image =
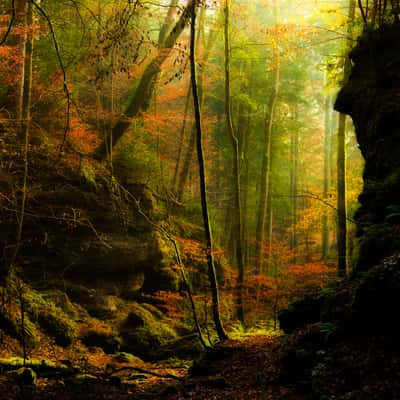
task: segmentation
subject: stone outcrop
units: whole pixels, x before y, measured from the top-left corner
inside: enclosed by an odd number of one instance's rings
[[[282,329],[291,334],[281,352],[283,378],[303,386],[312,399],[354,399],[397,398],[399,392],[397,367],[400,357],[400,348],[397,344],[399,331],[400,271],[400,55],[400,22],[373,32],[365,32],[351,52],[352,68],[348,81],[339,93],[335,106],[336,110],[352,116],[360,149],[365,159],[364,187],[359,199],[361,205],[355,216],[358,229],[358,257],[356,269],[351,279],[340,281],[337,285],[314,296],[296,302],[279,316]]]
[[[399,152],[400,132],[400,24],[395,24],[375,31],[364,33],[350,54],[352,69],[347,83],[339,93],[334,107],[337,111],[350,115],[353,120],[360,149],[365,159],[364,180],[364,187],[359,199],[361,206],[355,216],[358,225],[359,249],[357,270],[366,270],[379,263],[382,259],[395,253],[400,247],[400,156]]]

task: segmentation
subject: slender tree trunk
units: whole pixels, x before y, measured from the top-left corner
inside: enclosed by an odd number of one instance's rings
[[[257,272],[259,273],[263,270],[263,257],[262,250],[264,245],[265,237],[267,203],[270,180],[271,152],[271,144],[274,115],[276,105],[279,91],[279,86],[280,70],[278,49],[276,39],[273,45],[273,87],[267,111],[265,126],[265,148],[263,156],[262,175],[261,179],[260,192],[258,219],[256,231],[256,252],[255,259]],[[273,5],[274,9],[276,33],[277,35],[278,11],[278,0],[274,0]]]
[[[131,100],[125,110],[123,115],[117,122],[112,129],[111,138],[107,136],[96,152],[96,159],[104,159],[107,154],[107,143],[110,143],[112,149],[128,129],[131,124],[131,119],[147,109],[149,105],[155,82],[160,72],[162,64],[170,55],[176,41],[186,26],[190,16],[190,9],[197,0],[190,0],[188,4],[182,12],[179,19],[173,27],[169,29],[162,27],[166,32],[163,42],[159,43],[159,52],[149,63],[140,79],[139,83]],[[169,21],[171,13],[167,12],[167,20]],[[174,0],[170,1],[173,5]]]
[[[272,192],[272,187],[270,184],[268,188],[267,212],[267,219],[266,228],[268,247],[267,267],[266,272],[268,276],[273,276],[277,264],[273,262],[273,256],[272,252],[273,246],[273,215]]]
[[[296,263],[297,232],[297,221],[298,199],[297,195],[298,189],[298,169],[299,147],[299,134],[296,128],[292,130],[291,137],[291,165],[290,188],[290,196],[292,208],[292,223],[290,235],[290,248],[293,253],[293,263]],[[293,109],[293,117],[294,121],[297,121],[298,115],[296,104]]]
[[[346,116],[343,114],[339,114],[339,119],[337,151],[337,225],[338,223],[337,232],[338,265],[338,275],[343,278],[347,273],[347,221],[346,198],[346,149],[345,145],[346,129]]]
[[[347,276],[347,221],[346,198],[346,116],[343,114],[339,114],[339,121],[337,141],[337,200],[338,218],[337,237],[338,259],[338,275],[342,277]],[[355,16],[355,0],[350,0],[349,4],[348,25],[346,48],[349,49],[351,44],[352,32],[352,26]],[[349,58],[347,56],[344,66],[344,79],[347,79],[351,68],[351,63]]]
[[[9,33],[7,41],[7,44],[14,46],[18,49],[18,58],[16,61],[16,73],[22,78],[23,75],[24,65],[25,38],[23,32],[25,28],[26,18],[25,10],[26,0],[15,0],[14,8],[15,12],[15,15],[12,28]],[[13,117],[17,120],[19,120],[22,100],[23,80],[19,79],[13,86],[12,91],[13,95],[12,100],[12,107]]]
[[[189,88],[186,97],[184,113],[183,117],[183,121],[179,137],[179,145],[177,157],[175,165],[174,174],[172,179],[171,186],[175,196],[177,195],[178,191],[178,179],[182,156],[184,145],[186,128],[189,110],[189,107],[191,99],[191,85]]]
[[[240,162],[239,147],[239,142],[234,130],[231,112],[232,107],[231,100],[230,77],[230,15],[230,0],[225,0],[225,22],[224,27],[225,49],[225,111],[227,123],[227,128],[232,147],[233,159],[233,194],[234,198],[233,217],[233,224],[235,247],[235,255],[238,272],[237,285],[236,289],[237,301],[237,316],[240,322],[244,322],[243,288],[244,278],[244,266],[243,245],[242,240],[243,236],[242,219],[241,192],[239,166]]]
[[[331,96],[328,95],[325,100],[325,121],[324,144],[324,169],[323,192],[323,199],[328,202],[328,198],[331,181],[330,176],[331,178],[331,167],[330,163],[331,159],[331,129],[332,105]],[[328,258],[330,245],[329,240],[329,211],[325,206],[322,219],[322,259],[325,260]]]
[[[186,184],[187,183],[190,170],[190,168],[195,150],[196,144],[196,128],[194,125],[190,133],[189,143],[188,143],[183,163],[181,171],[177,185],[176,196],[178,201],[180,202],[183,200],[183,196]]]
[[[21,80],[22,82],[19,109],[19,136],[23,142],[24,171],[22,187],[22,195],[18,215],[18,221],[15,248],[11,259],[9,265],[12,268],[15,262],[21,245],[27,195],[28,193],[28,174],[29,162],[28,158],[29,152],[30,126],[31,113],[30,115],[31,102],[32,78],[33,43],[33,16],[32,5],[30,1],[25,0],[25,18],[24,29],[23,52],[23,64]]]
[[[213,243],[208,208],[206,189],[205,166],[202,141],[202,133],[201,114],[199,96],[197,85],[196,72],[195,47],[196,19],[196,2],[192,2],[189,10],[191,15],[190,34],[190,63],[192,90],[197,137],[197,151],[199,167],[200,183],[201,201],[204,224],[206,244],[206,254],[207,258],[209,282],[211,286],[213,318],[217,333],[220,340],[226,340],[228,337],[223,327],[220,316],[219,301],[219,292],[215,269],[213,254]]]
[[[29,137],[30,117],[31,96],[32,82],[32,71],[33,49],[33,34],[32,30],[33,22],[32,5],[29,0],[25,0],[25,24],[24,28],[25,30],[23,42],[23,63],[21,75],[21,89],[19,109],[20,133],[21,139],[25,139],[28,133]]]
[[[196,127],[194,123],[192,127],[188,145],[185,154],[181,172],[177,181],[176,192],[177,200],[181,202],[183,199],[183,195],[188,178],[191,164],[195,150],[196,138]],[[204,52],[202,63],[206,64],[210,55],[211,50],[214,45],[216,38],[217,29],[211,29]],[[199,24],[199,32],[196,39],[197,45],[199,45],[201,40],[204,39],[204,31],[205,5],[203,4],[202,6]],[[203,102],[203,81],[204,67],[197,74],[197,83],[200,105],[202,108]]]
[[[238,126],[238,130],[241,134],[239,140],[240,148],[239,153],[241,156],[240,164],[241,190],[242,221],[242,241],[244,265],[248,265],[248,237],[247,233],[248,207],[248,196],[249,176],[248,149],[249,145],[250,117],[250,113],[247,107],[241,107],[241,111],[239,111]]]
[[[165,41],[167,37],[167,36],[170,32],[171,27],[173,26],[174,18],[177,12],[178,0],[171,0],[165,20],[163,25],[160,30],[159,34],[158,43],[162,45]]]

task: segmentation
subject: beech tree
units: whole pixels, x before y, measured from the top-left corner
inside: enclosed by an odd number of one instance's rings
[[[191,0],[183,10],[177,22],[173,24],[172,12],[176,7],[176,0],[171,0],[170,7],[164,24],[161,29],[159,37],[158,50],[153,59],[149,62],[142,75],[132,97],[123,113],[123,115],[112,128],[111,133],[106,135],[103,142],[98,149],[95,156],[99,159],[105,158],[108,148],[109,152],[116,144],[124,134],[131,124],[131,119],[149,107],[149,102],[152,95],[154,86],[161,67],[164,62],[170,55],[174,45],[190,19],[190,10],[193,6],[195,0]]]
[[[239,145],[239,141],[233,127],[232,114],[231,90],[230,85],[230,0],[225,0],[225,8],[224,12],[225,18],[224,28],[225,58],[225,111],[227,123],[227,129],[232,148],[233,160],[233,187],[234,199],[233,232],[236,245],[234,247],[236,253],[235,256],[238,269],[237,290],[237,313],[239,321],[244,321],[243,296],[244,270],[243,232],[242,221],[241,188],[239,166],[240,162]]]
[[[268,105],[266,110],[265,125],[264,129],[265,133],[265,139],[263,155],[260,190],[258,221],[256,231],[256,251],[255,262],[259,271],[262,271],[263,262],[262,253],[262,249],[265,238],[266,226],[266,217],[268,197],[270,182],[271,150],[272,134],[275,109],[278,97],[279,89],[280,70],[279,57],[279,51],[276,37],[273,41],[273,86]],[[278,14],[278,0],[273,0],[273,9],[275,21],[275,28],[277,34]]]
[[[339,119],[337,143],[337,207],[338,211],[337,215],[338,219],[337,236],[338,258],[338,274],[342,277],[346,276],[347,272],[347,216],[346,193],[346,114],[340,114]],[[347,50],[350,46],[352,35],[352,26],[355,16],[355,0],[350,0],[349,4],[348,19],[348,28],[347,32],[348,36],[346,43]],[[343,69],[343,74],[345,80],[347,78],[351,68],[350,58],[346,57]]]
[[[212,299],[212,305],[214,322],[218,336],[220,340],[226,340],[228,337],[224,329],[221,321],[219,305],[219,291],[214,262],[212,233],[209,216],[206,188],[206,180],[203,143],[200,102],[197,84],[195,49],[196,23],[196,11],[197,5],[194,1],[190,8],[191,21],[190,26],[190,63],[191,79],[196,129],[196,139],[200,181],[201,202],[206,242],[206,251],[209,281],[211,289]]]

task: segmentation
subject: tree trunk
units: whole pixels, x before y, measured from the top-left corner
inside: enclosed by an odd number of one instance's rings
[[[167,37],[168,33],[170,33],[171,28],[173,25],[175,15],[177,12],[178,0],[171,0],[165,20],[163,25],[160,30],[159,35],[158,41],[159,45],[162,45],[165,41]]]
[[[27,181],[28,177],[28,159],[30,132],[30,122],[31,116],[30,112],[31,104],[32,76],[33,44],[33,12],[30,0],[25,0],[25,7],[24,37],[23,42],[23,65],[21,79],[21,91],[19,109],[19,136],[23,143],[24,171],[22,187],[22,193],[20,206],[18,212],[18,221],[15,247],[9,266],[11,269],[15,262],[21,245],[27,195],[28,191]]]
[[[338,218],[337,237],[338,259],[338,274],[341,278],[347,275],[347,221],[346,198],[346,114],[339,114],[339,121],[337,141],[337,208]],[[351,45],[352,31],[352,26],[355,16],[355,0],[350,0],[349,4],[348,25],[346,48],[349,49]],[[344,64],[344,79],[347,79],[351,69],[351,63],[349,58],[347,57]]]
[[[186,128],[188,116],[189,109],[189,105],[191,100],[191,86],[190,86],[187,93],[186,97],[184,113],[182,126],[180,131],[179,144],[178,152],[175,165],[174,173],[171,184],[172,189],[174,194],[180,202],[180,198],[177,196],[178,190],[178,179],[181,162],[184,145]]]
[[[261,272],[263,268],[263,256],[262,252],[265,239],[265,229],[267,205],[268,194],[270,181],[271,151],[272,128],[273,128],[274,113],[279,91],[279,86],[280,70],[278,49],[276,39],[273,45],[273,86],[266,117],[265,126],[265,148],[263,156],[262,175],[261,179],[260,192],[258,219],[256,231],[256,251],[255,260],[257,273]],[[278,13],[278,0],[274,0],[273,4],[275,20],[275,32],[277,35]]]
[[[328,95],[325,100],[325,121],[324,144],[324,169],[323,192],[323,197],[324,201],[328,201],[329,190],[331,183],[331,162],[331,129],[332,109],[332,105],[331,96]],[[322,259],[325,260],[328,258],[330,245],[329,240],[329,210],[325,206],[322,219]]]
[[[112,129],[111,134],[106,136],[103,142],[97,150],[95,157],[98,159],[103,159],[106,157],[108,148],[112,149],[124,134],[131,124],[131,119],[136,116],[142,111],[148,109],[155,82],[164,62],[169,56],[176,41],[187,24],[190,17],[190,10],[195,2],[195,0],[190,0],[189,4],[184,9],[178,21],[166,36],[163,42],[159,43],[159,49],[158,53],[150,62],[147,66],[141,78],[133,96],[126,109],[123,116],[119,119]],[[174,0],[170,1],[173,5]],[[169,12],[166,17],[169,18]]]
[[[229,31],[230,27],[230,0],[225,0],[225,22],[224,26],[225,60],[225,111],[227,123],[227,129],[232,148],[233,158],[233,199],[234,203],[233,212],[233,228],[235,256],[238,272],[237,285],[236,289],[237,303],[237,316],[240,322],[244,321],[243,289],[244,277],[244,266],[243,245],[242,240],[243,236],[242,219],[241,196],[239,165],[240,161],[239,148],[239,142],[234,130],[231,112],[232,107],[231,100],[230,77],[230,35]]]
[[[346,116],[343,114],[339,114],[339,122],[337,142],[337,239],[338,261],[338,275],[343,278],[347,273],[347,224],[346,201],[346,165],[345,161],[346,157],[345,139],[346,133]]]
[[[290,248],[293,254],[292,262],[296,264],[297,231],[297,221],[298,199],[297,195],[298,189],[298,169],[299,147],[299,134],[296,128],[292,130],[291,137],[291,164],[290,187],[290,195],[292,216],[290,238]],[[297,106],[293,106],[293,117],[294,121],[297,121],[298,115]]]
[[[192,2],[189,10],[191,15],[190,34],[190,63],[192,90],[197,138],[197,151],[199,167],[200,183],[201,201],[206,243],[206,254],[207,258],[209,282],[211,286],[213,318],[217,333],[220,340],[226,340],[228,337],[223,327],[220,316],[219,301],[219,293],[213,255],[213,245],[211,229],[209,217],[206,190],[205,166],[202,141],[202,133],[201,114],[199,96],[197,85],[196,72],[195,47],[196,17],[196,2]]]
[[[268,251],[267,263],[266,274],[269,276],[273,276],[275,270],[277,266],[273,261],[273,256],[272,252],[273,246],[273,215],[272,192],[272,187],[270,184],[268,188],[267,210],[266,233],[267,233]]]
[[[176,197],[179,202],[183,201],[183,196],[186,184],[188,179],[190,168],[195,150],[196,136],[196,128],[194,124],[192,128],[182,167],[181,172],[177,181],[176,190]],[[207,44],[205,47],[202,62],[206,66],[212,48],[215,42],[217,29],[211,29],[208,37]],[[204,67],[197,74],[197,83],[200,107],[203,105],[203,81]],[[199,32],[196,39],[198,46],[203,35],[203,41],[204,39],[204,32],[203,34],[204,27],[205,7],[203,3],[201,11]]]

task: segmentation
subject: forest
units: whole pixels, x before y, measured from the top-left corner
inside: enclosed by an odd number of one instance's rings
[[[400,299],[400,32],[400,0],[2,0],[0,10],[0,399],[163,399],[345,400],[400,399],[399,303]]]

